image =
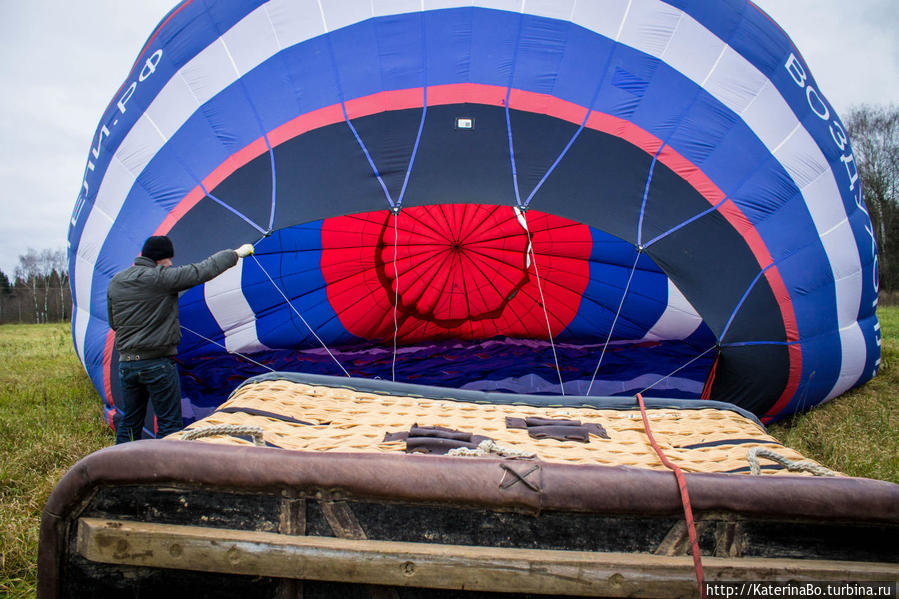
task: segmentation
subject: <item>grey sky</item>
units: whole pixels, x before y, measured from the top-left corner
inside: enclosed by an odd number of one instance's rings
[[[158,21],[176,4],[176,0],[85,0],[0,0],[0,76],[3,92],[0,96],[0,176],[4,185],[0,200],[0,270],[12,276],[19,255],[29,248],[65,248],[68,221],[77,196],[90,144],[101,114],[127,74],[135,57]],[[841,115],[858,103],[899,104],[899,5],[890,0],[757,0],[757,4],[772,16],[788,32],[806,60],[822,92]]]

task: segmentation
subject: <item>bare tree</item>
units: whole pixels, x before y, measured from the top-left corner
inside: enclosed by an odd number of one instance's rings
[[[853,147],[864,192],[864,197],[872,222],[878,247],[878,254],[880,277],[880,288],[887,292],[895,290],[899,281],[899,108],[892,105],[888,107],[863,105],[851,110],[845,122]]]
[[[11,315],[13,304],[18,308],[18,319],[21,323],[26,320],[23,311],[23,295],[30,295],[31,315],[26,321],[38,323],[66,319],[69,313],[70,293],[68,286],[67,262],[65,251],[60,249],[56,250],[46,249],[39,251],[29,247],[25,253],[19,256],[19,263],[15,269],[15,285],[11,287],[12,291],[11,297],[1,297],[0,301],[8,306],[3,310],[2,317],[8,320]]]

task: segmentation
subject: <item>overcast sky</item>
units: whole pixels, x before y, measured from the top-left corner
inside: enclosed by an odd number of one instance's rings
[[[27,248],[65,248],[68,221],[78,193],[92,137],[103,110],[124,79],[147,37],[161,18],[177,3],[173,0],[0,0],[0,176],[4,185],[0,201],[0,270],[12,276],[19,257]],[[858,103],[898,104],[899,96],[899,2],[892,0],[760,0],[756,3],[779,22],[803,54],[824,95],[841,115]]]

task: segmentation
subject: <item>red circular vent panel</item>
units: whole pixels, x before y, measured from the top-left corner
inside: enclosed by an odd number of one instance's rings
[[[400,343],[449,338],[482,339],[499,336],[548,338],[547,319],[554,337],[568,325],[576,313],[589,279],[589,263],[592,241],[588,226],[533,210],[523,214],[510,207],[466,204],[441,205],[404,208],[398,215],[382,211],[326,219],[321,227],[323,245],[321,270],[327,284],[328,299],[347,331],[369,340],[391,340],[396,326]]]

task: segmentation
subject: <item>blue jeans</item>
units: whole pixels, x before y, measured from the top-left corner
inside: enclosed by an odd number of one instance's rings
[[[151,403],[157,418],[157,437],[161,438],[182,428],[181,397],[179,374],[174,361],[168,357],[151,359],[119,362],[119,373],[124,409],[116,434],[116,444],[141,439],[148,401]]]

